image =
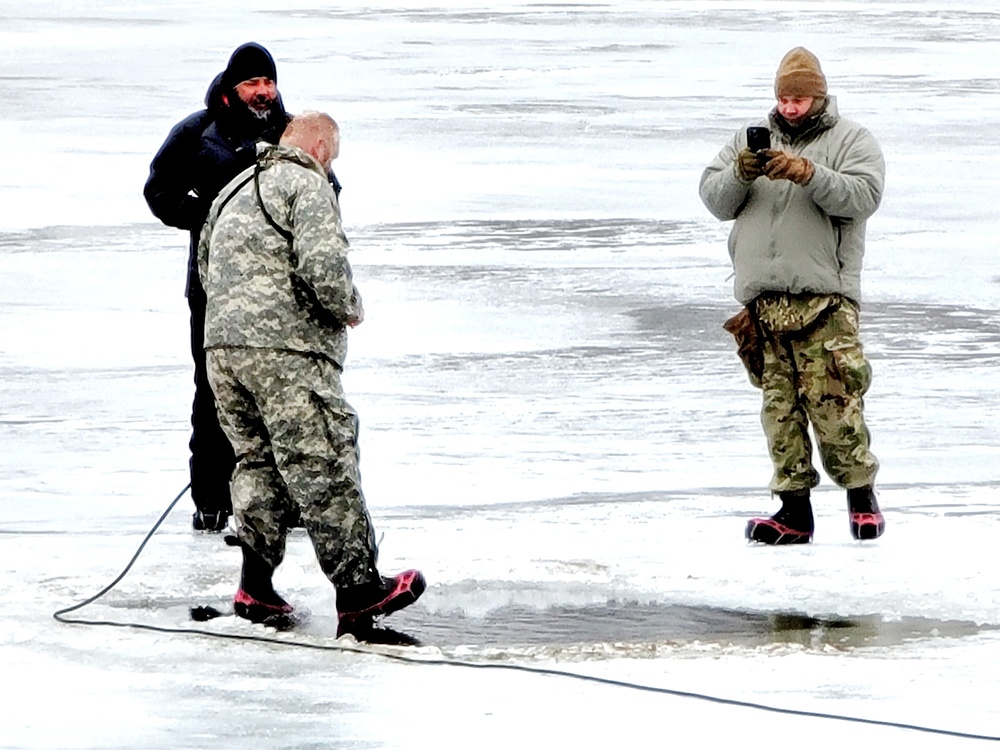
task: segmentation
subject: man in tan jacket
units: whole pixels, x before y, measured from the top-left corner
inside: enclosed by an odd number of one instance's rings
[[[878,467],[863,414],[863,397],[871,383],[871,369],[858,338],[861,272],[867,219],[878,208],[884,186],[884,160],[876,140],[865,128],[840,116],[817,57],[801,46],[785,54],[775,78],[776,106],[759,126],[768,129],[772,147],[752,152],[744,128],[734,135],[701,176],[700,195],[707,208],[720,220],[734,221],[728,244],[735,273],[735,297],[746,307],[741,319],[758,346],[742,346],[752,381],[763,393],[762,422],[774,468],[771,486],[782,506],[771,518],[753,518],[745,529],[748,540],[766,544],[808,543],[815,529],[809,491],[820,481],[813,464],[809,425],[815,434],[824,468],[833,480],[847,490],[850,529],[855,539],[874,539],[883,534],[885,523],[875,498],[874,482]]]

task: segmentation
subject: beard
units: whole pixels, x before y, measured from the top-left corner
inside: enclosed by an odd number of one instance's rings
[[[267,122],[273,118],[277,103],[277,99],[272,99],[262,95],[254,97],[250,102],[246,102],[247,108],[252,116],[259,120]]]
[[[223,120],[227,129],[241,138],[257,140],[262,137],[273,142],[277,142],[277,138],[284,129],[286,118],[280,95],[273,99],[261,96],[255,97],[252,101],[247,102],[237,97],[231,106],[227,107]],[[277,131],[276,135],[270,131]]]
[[[244,101],[240,99],[246,107],[246,110],[252,119],[268,121],[273,117],[278,100],[269,98],[261,94],[254,97],[249,101]]]

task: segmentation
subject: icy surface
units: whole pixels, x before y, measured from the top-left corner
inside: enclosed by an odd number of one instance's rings
[[[813,747],[969,747],[981,742],[944,735],[758,710],[513,669],[524,666],[804,711],[1000,736],[1000,553],[1000,335],[998,225],[1000,10],[988,3],[673,0],[608,4],[300,2],[281,12],[262,2],[106,3],[6,0],[0,8],[0,134],[7,145],[0,180],[0,616],[0,748],[614,747],[628,745],[774,748],[776,738],[808,736]],[[227,606],[239,559],[217,536],[193,535],[185,496],[114,591],[71,616],[160,628],[167,632],[57,624],[50,615],[98,592],[120,572],[152,525],[185,483],[191,374],[183,284],[187,236],[154,222],[140,195],[150,159],[172,125],[198,107],[206,86],[236,45],[254,38],[278,58],[280,88],[290,110],[327,109],[343,126],[342,205],[368,320],[353,333],[345,387],[362,420],[363,479],[386,570],[419,565],[431,584],[423,600],[386,622],[423,646],[371,646],[335,639],[334,596],[297,531],[276,583],[309,620],[274,644],[168,632],[190,627],[225,636],[269,636],[231,618],[192,624],[190,605]],[[886,150],[889,188],[869,229],[863,328],[876,379],[867,401],[888,534],[864,546],[849,539],[843,494],[825,480],[816,494],[816,542],[805,549],[757,549],[741,539],[746,517],[772,511],[757,394],[746,381],[720,323],[734,311],[723,227],[698,202],[697,177],[732,131],[767,112],[777,59],[799,43],[818,53],[843,112],[872,129]],[[305,650],[296,643],[370,652]],[[378,653],[437,662],[417,666]]]

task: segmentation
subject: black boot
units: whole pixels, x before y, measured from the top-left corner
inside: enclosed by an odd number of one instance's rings
[[[199,509],[194,512],[192,519],[192,528],[196,531],[204,531],[214,533],[222,532],[227,528],[230,512],[223,510],[215,511]]]
[[[231,546],[239,546],[243,554],[243,564],[241,572],[240,586],[234,598],[234,611],[236,615],[255,623],[268,623],[270,618],[287,617],[293,610],[290,604],[274,591],[272,580],[274,570],[262,557],[235,536],[227,536],[224,541]]]
[[[851,532],[853,537],[858,540],[869,540],[878,538],[884,533],[885,521],[877,502],[873,487],[869,486],[855,488],[848,488],[847,493]]]
[[[338,636],[351,632],[363,632],[370,629],[375,618],[393,613],[415,602],[426,588],[426,582],[421,572],[416,570],[407,570],[391,578],[378,576],[367,584],[337,587]]]
[[[814,531],[814,520],[811,506],[809,489],[779,492],[779,498],[782,503],[781,508],[770,518],[754,518],[749,521],[746,528],[746,538],[751,541],[771,545],[801,544],[810,542]]]

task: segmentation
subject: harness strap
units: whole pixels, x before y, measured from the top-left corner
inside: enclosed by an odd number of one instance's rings
[[[249,182],[252,177],[248,177],[235,187],[235,188],[220,204],[216,216],[220,215],[227,204],[235,195],[241,189]]]
[[[293,234],[279,225],[270,214],[264,204],[261,194],[259,180],[259,175],[264,170],[259,159],[254,170],[253,177],[256,193],[257,203],[267,221],[286,241],[293,242]]]
[[[254,181],[257,203],[267,221],[286,241],[293,242],[293,234],[279,225],[270,214],[264,204],[261,194],[259,180],[260,173],[266,168],[262,166],[260,159],[255,165],[253,174],[240,182],[220,204],[216,216],[220,215],[230,200],[245,186],[249,183],[251,179]]]

